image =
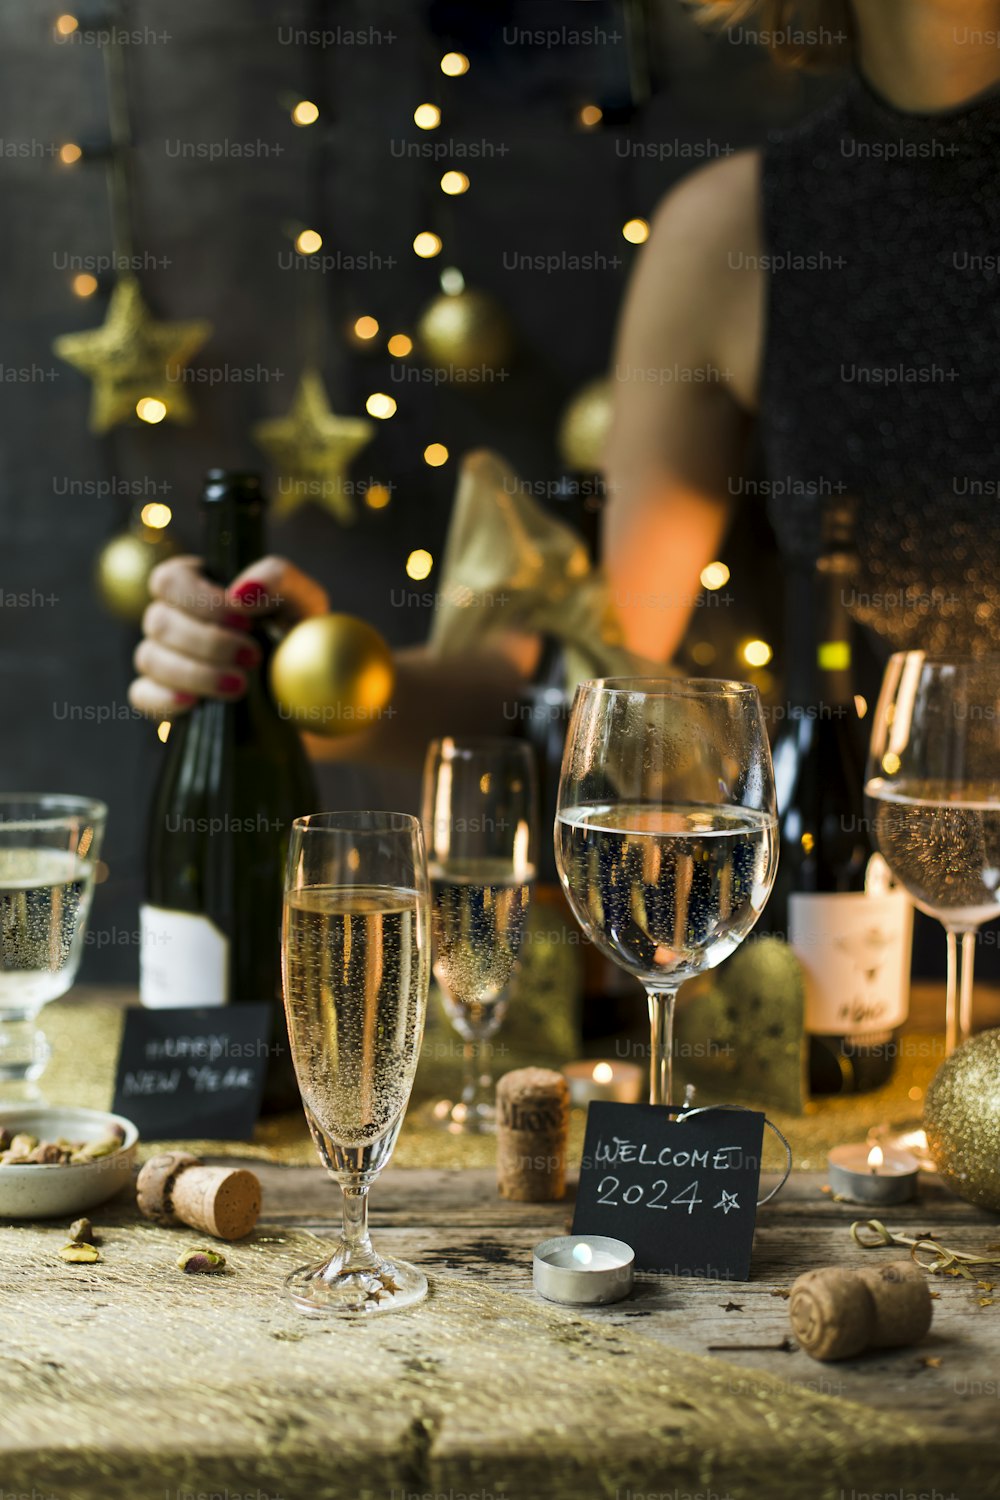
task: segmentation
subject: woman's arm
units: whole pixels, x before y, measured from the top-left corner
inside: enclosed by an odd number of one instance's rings
[[[613,372],[615,396],[614,420],[605,458],[608,498],[604,518],[604,561],[628,646],[642,655],[665,662],[677,649],[698,596],[700,571],[719,551],[731,514],[734,477],[741,473],[750,413],[754,409],[762,333],[764,280],[759,268],[759,161],[756,153],[741,153],[691,174],[664,200],[630,286],[620,324]]]

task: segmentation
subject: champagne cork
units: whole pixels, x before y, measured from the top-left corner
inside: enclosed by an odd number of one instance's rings
[[[497,1180],[500,1195],[511,1200],[527,1202],[546,1202],[562,1199],[565,1191],[566,1149],[569,1115],[569,1091],[567,1081],[561,1073],[543,1068],[525,1068],[504,1074],[497,1086]]]
[[[852,1357],[867,1349],[897,1347],[917,1342],[929,1329],[934,1306],[922,1271],[910,1261],[895,1261],[880,1267],[851,1272],[833,1266],[803,1274],[793,1285],[788,1307],[792,1328],[802,1348],[814,1358],[825,1362]]]
[[[140,1171],[137,1184],[137,1201],[142,1214],[156,1222],[173,1225],[182,1223],[223,1240],[237,1240],[250,1233],[260,1213],[261,1191],[258,1178],[248,1169],[206,1166],[195,1156],[177,1151],[151,1158]]]
[[[916,1342],[927,1333],[933,1317],[933,1304],[924,1273],[913,1261],[901,1260],[859,1270],[856,1274],[871,1292],[875,1310],[875,1325],[868,1340],[868,1347],[875,1348],[897,1347]]]

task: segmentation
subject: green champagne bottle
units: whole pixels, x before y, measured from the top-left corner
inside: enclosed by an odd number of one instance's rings
[[[294,724],[281,716],[267,688],[267,668],[273,642],[260,624],[247,636],[261,646],[263,662],[247,672],[248,690],[236,703],[204,700],[172,725],[152,806],[147,845],[147,892],[141,915],[141,1001],[155,1007],[266,1002],[272,1007],[272,1034],[263,1105],[266,1111],[294,1107],[298,1100],[281,1001],[280,936],[284,860],[292,819],[318,807],[311,767]],[[202,496],[204,572],[214,581],[225,584],[266,552],[264,522],[266,504],[257,475],[210,470]]]
[[[762,928],[785,936],[803,965],[806,996],[805,1026],[809,1037],[809,1084],[812,1095],[863,1092],[881,1087],[891,1079],[899,1049],[898,1034],[908,1010],[912,908],[903,889],[892,888],[884,862],[873,851],[863,810],[863,739],[852,677],[853,624],[844,601],[857,568],[853,545],[854,510],[848,502],[830,502],[823,517],[820,557],[792,559],[788,573],[786,717],[772,747],[779,816],[780,853],[777,876]]]

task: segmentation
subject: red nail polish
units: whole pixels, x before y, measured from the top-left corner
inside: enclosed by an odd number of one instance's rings
[[[268,595],[265,586],[256,580],[247,580],[237,588],[231,591],[232,598],[249,605],[259,605],[267,602]]]
[[[247,667],[254,667],[260,662],[260,653],[255,646],[248,646],[240,649],[236,654],[235,659],[236,665]]]
[[[244,686],[243,679],[235,675],[223,674],[218,677],[216,686],[221,693],[235,693],[241,691]]]
[[[175,704],[179,706],[191,706],[198,700],[196,695],[184,692],[175,692],[173,696]]]

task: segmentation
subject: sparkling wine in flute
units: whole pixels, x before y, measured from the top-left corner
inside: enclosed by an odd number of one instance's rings
[[[557,828],[560,865],[571,904],[586,933],[619,964],[646,984],[667,981],[674,985],[726,959],[751,930],[768,896],[775,854],[776,819],[768,813],[737,807],[623,805],[573,807],[559,814]]]
[[[369,1189],[393,1153],[414,1079],[425,1020],[429,972],[429,886],[421,826],[411,814],[354,811],[313,814],[294,820],[286,865],[282,934],[282,975],[288,1035],[306,1118],[321,1160],[341,1187],[344,1229],[332,1253],[320,1262],[298,1268],[285,1281],[293,1304],[310,1316],[366,1317],[409,1307],[427,1294],[427,1279],[418,1268],[393,1256],[390,1260],[376,1252],[368,1230],[367,1205]]]
[[[293,1058],[310,1127],[325,1163],[331,1170],[376,1171],[390,1155],[412,1087],[423,1029],[428,978],[426,946],[421,944],[419,899],[416,891],[399,888],[315,886],[286,893],[284,952],[284,993]]]
[[[891,782],[874,777],[865,788],[874,810],[875,837],[887,863],[921,910],[960,929],[974,928],[1000,915],[1000,795],[996,783],[963,782],[956,787],[937,780],[900,778]]]
[[[514,973],[522,945],[526,915],[530,902],[533,867],[515,870],[509,861],[484,859],[457,860],[429,866],[432,896],[431,915],[434,958],[433,972],[442,989],[445,1005],[452,1022],[461,1033],[465,1019],[479,1019],[499,1002]]]
[[[460,1096],[435,1101],[428,1110],[429,1119],[452,1134],[490,1132],[495,1128],[494,1088],[489,1043],[501,1026],[509,1004],[524,939],[535,873],[537,828],[535,769],[530,746],[513,739],[447,738],[431,742],[426,756],[423,793],[423,822],[428,845],[434,971],[446,1016],[462,1041],[463,1074]]]
[[[63,994],[70,987],[79,961],[93,886],[94,864],[71,851],[40,847],[0,847],[0,1012],[8,1022],[31,1018],[47,1002]]]

